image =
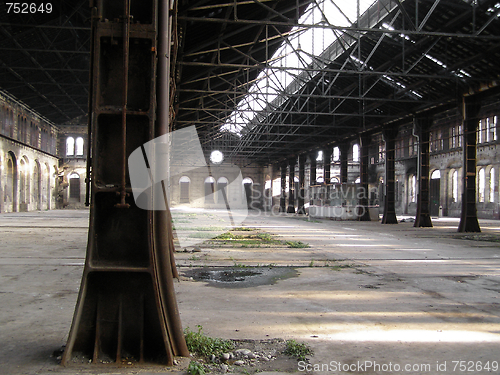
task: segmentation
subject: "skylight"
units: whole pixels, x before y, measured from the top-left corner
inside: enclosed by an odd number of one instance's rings
[[[330,60],[320,58],[342,33],[332,28],[319,27],[315,28],[303,27],[304,24],[326,26],[330,25],[344,27],[352,25],[358,17],[357,1],[318,0],[312,3],[299,21],[297,26],[292,29],[287,39],[267,63],[268,67],[261,72],[245,99],[240,102],[236,111],[231,114],[221,129],[240,135],[242,130],[246,127],[252,127],[259,112],[269,112],[276,108],[286,100],[287,96],[296,92],[315,74],[311,71],[305,73],[304,68],[320,70],[326,66],[325,62],[319,62]],[[359,14],[363,14],[374,2],[374,0],[359,0]]]

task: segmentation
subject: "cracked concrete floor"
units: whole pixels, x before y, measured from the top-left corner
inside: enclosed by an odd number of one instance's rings
[[[202,325],[205,333],[211,336],[239,339],[293,338],[307,343],[316,351],[307,367],[298,365],[297,372],[325,373],[394,374],[403,372],[410,374],[483,373],[500,362],[500,242],[483,240],[497,238],[500,228],[500,221],[480,221],[483,233],[473,236],[457,235],[458,219],[434,219],[434,228],[414,228],[407,222],[396,225],[382,225],[376,222],[309,221],[303,217],[289,215],[278,217],[251,212],[240,225],[273,235],[277,239],[299,241],[310,244],[308,248],[290,248],[283,244],[269,247],[233,243],[220,246],[198,244],[199,252],[175,254],[180,273],[201,266],[251,267],[255,266],[294,267],[299,276],[279,280],[275,283],[241,288],[216,287],[184,277],[175,286],[183,326]],[[147,373],[148,369],[111,368],[107,370],[62,368],[49,355],[65,343],[71,322],[84,260],[87,237],[88,211],[61,210],[44,212],[7,214],[0,215],[0,340],[0,373],[13,374]],[[228,223],[218,222],[223,228]],[[207,236],[200,236],[201,243]]]

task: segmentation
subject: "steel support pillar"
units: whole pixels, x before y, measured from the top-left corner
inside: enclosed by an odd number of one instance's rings
[[[275,164],[272,164],[271,169],[271,186],[269,190],[269,196],[265,198],[270,200],[270,209],[272,213],[276,205],[276,202],[273,193],[275,189],[275,183],[279,176],[279,166]],[[278,208],[279,206],[279,200],[278,202]]]
[[[175,356],[189,356],[176,303],[173,280],[177,275],[174,258],[173,232],[168,208],[156,211],[139,208],[131,195],[132,191],[127,161],[132,152],[154,138],[168,131],[168,71],[171,41],[168,2],[125,0],[110,1],[92,1],[92,67],[90,116],[92,129],[91,208],[87,252],[80,290],[67,343],[62,360],[63,365],[78,363],[109,363],[120,366],[123,362],[152,362],[172,365]],[[163,156],[152,168],[164,170],[168,159],[168,146],[161,143],[159,153]],[[156,188],[145,197],[153,208]],[[157,87],[156,70],[160,64],[166,65],[160,76]],[[167,114],[160,114],[155,104],[158,100]],[[166,124],[157,119],[167,118]],[[167,86],[160,90],[161,82]]]
[[[385,191],[386,189],[384,211],[382,220],[382,224],[398,224],[395,209],[395,140],[397,135],[398,129],[395,129],[384,129],[382,133],[386,146],[385,176]]]
[[[284,161],[281,166],[281,176],[280,180],[281,184],[281,190],[280,203],[279,212],[286,212],[286,179],[287,165]]]
[[[430,128],[432,125],[433,120],[429,117],[414,117],[414,135],[417,135],[419,140],[417,168],[418,172],[418,180],[417,209],[414,227],[433,227],[430,215]]]
[[[359,199],[358,216],[358,221],[371,221],[369,210],[369,200],[368,177],[368,168],[369,150],[369,146],[371,142],[371,136],[367,135],[362,135],[359,137],[360,149],[360,184],[358,192]]]
[[[328,148],[323,150],[323,156],[324,184],[326,185],[325,198],[329,203],[330,195],[330,187],[328,184],[330,183],[331,175],[331,166],[332,148],[330,147]]]
[[[309,186],[317,185],[316,184],[317,177],[316,174],[317,164],[316,157],[316,153],[312,153],[309,155],[310,161],[310,179]],[[312,197],[311,195],[309,196],[310,200],[310,205],[312,205]]]
[[[305,169],[306,155],[300,155],[299,158],[299,185],[298,200],[298,204],[297,213],[300,214],[306,214],[305,207],[304,209],[305,195]]]
[[[296,158],[294,158],[289,160],[289,189],[288,202],[287,213],[295,213],[295,183],[294,179],[295,175],[295,170]]]
[[[348,154],[350,146],[349,144],[341,144],[343,145],[339,145],[340,155],[340,182],[343,183],[347,183],[348,181]]]
[[[310,180],[309,185],[311,186],[316,185],[317,175],[317,164],[316,157],[315,153],[313,153],[309,155],[310,159]]]
[[[323,150],[323,158],[324,176],[324,180],[325,184],[329,184],[330,183],[331,173],[331,163],[332,151],[330,147],[329,149],[327,149]]]
[[[477,133],[479,121],[478,115],[481,107],[481,102],[473,96],[469,96],[463,98],[463,108],[462,106],[463,115],[463,185],[461,218],[457,232],[481,232],[477,217],[476,200],[476,151]]]

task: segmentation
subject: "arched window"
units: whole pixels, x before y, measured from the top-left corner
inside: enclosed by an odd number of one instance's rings
[[[333,161],[336,162],[340,161],[340,148],[338,147],[334,147],[333,150]]]
[[[78,137],[76,140],[75,153],[76,156],[83,156],[84,152],[84,141],[82,137]]]
[[[323,152],[324,151],[320,150],[317,155],[316,161],[323,161]]]
[[[414,175],[410,175],[408,182],[408,198],[409,203],[413,203],[416,202],[416,176]]]
[[[490,169],[489,178],[489,202],[495,202],[495,169],[493,168]]]
[[[204,180],[205,203],[214,203],[215,180],[213,177],[209,176]]]
[[[66,140],[66,156],[74,156],[75,152],[75,141],[73,137],[68,137]]]
[[[485,180],[485,172],[484,168],[482,168],[479,170],[478,177],[478,202],[482,203],[483,202],[485,201],[485,187],[486,189]]]
[[[455,170],[452,175],[452,179],[451,183],[452,187],[452,196],[453,202],[458,202],[458,171]]]
[[[359,162],[359,146],[358,144],[354,144],[352,149],[353,153],[353,162]]]

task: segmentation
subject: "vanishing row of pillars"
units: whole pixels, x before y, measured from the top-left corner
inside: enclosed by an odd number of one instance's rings
[[[463,188],[461,217],[458,232],[480,232],[476,207],[476,135],[478,124],[478,114],[482,104],[472,96],[463,98],[463,122],[464,126],[463,143]],[[417,198],[417,211],[414,227],[433,227],[430,215],[430,131],[433,121],[432,116],[414,116],[414,135],[419,138],[419,147],[417,164],[419,180]],[[294,182],[297,157],[281,164],[281,183],[280,212],[305,214],[304,204],[305,188],[305,171],[306,155],[300,155],[298,159],[299,167],[299,190],[297,199],[298,205],[296,212],[295,207],[295,186]],[[386,148],[385,171],[385,197],[382,224],[397,224],[395,205],[395,150],[398,127],[384,129],[382,133]],[[364,191],[368,192],[368,176],[369,148],[371,141],[371,135],[364,134],[359,137],[360,151],[360,184]],[[340,183],[347,183],[349,143],[339,145],[340,153]],[[324,176],[325,184],[330,182],[330,165],[332,150],[323,150]],[[368,197],[365,193],[359,201],[360,210],[364,213],[358,220],[369,222]],[[316,153],[309,155],[310,161],[310,181],[315,182],[317,165]],[[286,198],[286,185],[287,169],[288,173],[288,206]]]

